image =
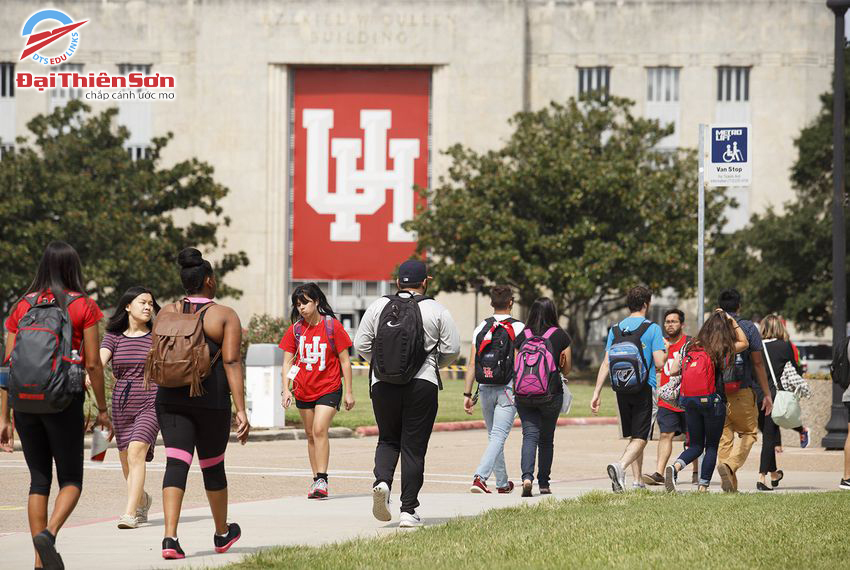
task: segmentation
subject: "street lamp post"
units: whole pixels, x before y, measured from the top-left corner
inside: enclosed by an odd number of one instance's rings
[[[846,341],[846,229],[844,208],[845,196],[845,154],[844,150],[845,124],[845,14],[850,6],[850,0],[826,0],[827,7],[834,12],[835,20],[833,120],[833,176],[834,186],[832,215],[833,221],[833,348]],[[831,417],[826,427],[827,433],[822,442],[822,446],[828,449],[839,449],[843,447],[847,434],[847,413],[842,403],[842,391],[838,385],[833,385],[833,393]]]

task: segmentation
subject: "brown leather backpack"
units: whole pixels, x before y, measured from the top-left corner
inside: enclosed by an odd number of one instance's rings
[[[203,330],[203,315],[214,303],[209,303],[195,313],[173,312],[161,312],[154,322],[152,330],[152,345],[145,362],[144,373],[144,385],[147,390],[151,382],[166,388],[190,386],[190,397],[200,396],[205,392],[201,384],[209,374],[212,366],[221,354],[220,349],[212,360]],[[181,303],[177,302],[178,309]]]

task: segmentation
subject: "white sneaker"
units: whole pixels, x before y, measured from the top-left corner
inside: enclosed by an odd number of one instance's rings
[[[117,527],[120,529],[134,529],[138,528],[138,521],[137,517],[125,514],[118,519]]]
[[[390,499],[390,491],[389,487],[384,481],[373,487],[373,507],[372,512],[376,519],[383,522],[387,522],[391,520],[391,514],[389,509]]]
[[[399,528],[411,528],[418,527],[422,526],[422,522],[419,516],[416,512],[413,513],[401,512],[400,517]]]
[[[136,518],[138,523],[148,523],[148,514],[149,510],[152,505],[152,496],[144,491],[140,506],[136,509]]]
[[[607,473],[612,482],[612,490],[616,493],[622,493],[625,489],[626,479],[625,472],[620,463],[612,463],[607,466]]]
[[[635,490],[639,490],[644,489],[644,490],[648,487],[643,482],[635,481],[632,484],[632,489]]]

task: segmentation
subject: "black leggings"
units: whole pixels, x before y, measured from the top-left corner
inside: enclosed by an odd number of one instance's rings
[[[209,491],[217,491],[227,488],[227,483],[224,464],[224,456],[230,434],[231,416],[230,410],[213,409],[182,405],[159,403],[157,407],[157,414],[166,450],[166,469],[163,481],[163,488],[176,487],[185,490],[186,482],[194,451],[197,447],[199,462],[203,475],[205,489]]]
[[[70,484],[82,490],[85,422],[83,411],[84,396],[80,395],[71,402],[63,412],[48,414],[36,414],[14,411],[15,426],[19,436],[31,479],[29,494],[33,494],[49,496],[52,482],[53,464],[55,460],[58,481],[60,489]]]

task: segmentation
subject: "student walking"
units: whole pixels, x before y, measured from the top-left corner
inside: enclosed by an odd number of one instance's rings
[[[656,384],[656,368],[660,369],[665,364],[666,354],[661,327],[645,319],[653,294],[645,286],[635,286],[627,293],[627,305],[631,313],[628,317],[611,327],[608,336],[605,356],[598,372],[596,386],[591,402],[592,413],[597,415],[601,401],[601,390],[604,383],[610,381],[617,397],[623,437],[630,440],[620,460],[607,466],[607,473],[611,479],[613,492],[623,492],[625,488],[625,469],[632,465],[636,488],[641,486],[641,459],[651,432],[653,403],[653,390]]]
[[[460,354],[459,333],[449,311],[439,303],[426,295],[428,279],[425,263],[417,260],[407,260],[399,267],[397,283],[399,292],[377,300],[366,310],[355,337],[355,348],[370,364],[372,405],[379,430],[375,459],[373,495],[373,515],[380,521],[390,521],[389,500],[395,470],[400,456],[402,464],[400,527],[416,527],[422,524],[417,509],[420,505],[418,495],[424,480],[425,456],[438,409],[439,367],[451,364]]]
[[[782,386],[781,381],[784,369],[790,363],[801,377],[802,371],[798,363],[786,328],[780,317],[776,315],[769,315],[762,320],[760,328],[764,350],[764,360],[768,375],[771,379],[770,386],[770,396],[775,399],[778,389],[793,390],[793,386]],[[763,435],[763,440],[760,458],[759,479],[756,487],[758,491],[771,491],[779,485],[784,476],[784,472],[778,468],[776,459],[777,447],[781,446],[780,431],[772,417],[759,408],[758,426]],[[807,384],[800,384],[800,394],[806,396],[811,395]],[[755,385],[759,405],[764,400],[764,393]],[[796,430],[803,431],[802,425]],[[770,480],[768,485],[768,474]]]
[[[156,415],[156,387],[144,388],[144,364],[151,347],[151,323],[155,314],[160,308],[151,291],[143,287],[131,287],[119,299],[114,313],[108,322],[100,350],[100,358],[104,367],[111,363],[115,382],[112,392],[112,410],[115,435],[123,473],[127,484],[128,496],[124,514],[118,519],[117,527],[123,529],[133,529],[146,522],[153,498],[144,489],[146,474],[145,462],[153,460],[153,451],[159,431],[159,426]]]
[[[238,316],[233,309],[213,302],[218,285],[211,265],[196,248],[186,248],[179,253],[180,277],[188,297],[163,308],[154,324],[151,352],[145,367],[145,380],[159,384],[156,400],[158,418],[166,450],[166,468],[163,480],[164,533],[162,556],[167,559],[183,559],[185,555],[178,541],[177,530],[188,473],[196,449],[215,528],[213,545],[216,552],[224,553],[242,536],[239,524],[227,522],[228,494],[224,461],[231,425],[231,394],[235,408],[237,437],[242,445],[246,443],[250,429],[245,410],[243,374],[240,351],[242,327]],[[201,357],[196,369],[187,370],[185,365],[181,366],[179,350],[190,350],[190,354],[208,354],[208,359]],[[198,345],[185,346],[184,341],[192,343],[199,339]]]
[[[300,414],[307,438],[308,454],[314,478],[307,495],[307,499],[323,499],[328,497],[328,480],[329,448],[328,429],[343,400],[343,384],[339,381],[342,374],[345,390],[344,403],[347,411],[354,407],[355,399],[352,390],[352,370],[348,350],[352,345],[350,338],[340,322],[334,318],[334,313],[321,289],[314,282],[296,287],[292,295],[291,324],[278,345],[284,350],[282,404],[285,409],[291,405],[294,393],[296,406]],[[294,381],[294,392],[289,389],[290,379]]]
[[[476,401],[472,394],[473,381],[478,381],[478,394],[488,434],[488,445],[475,472],[470,490],[474,493],[491,493],[486,482],[491,474],[495,474],[497,493],[504,494],[512,492],[515,484],[509,480],[504,457],[504,444],[513,426],[516,410],[513,391],[514,371],[514,341],[521,334],[524,324],[511,316],[514,300],[511,288],[506,285],[496,285],[489,291],[494,314],[480,323],[473,332],[469,358],[465,379],[463,407],[467,414],[472,414]]]
[[[82,492],[85,417],[83,411],[84,404],[83,367],[89,376],[98,411],[96,423],[112,432],[112,426],[107,411],[102,364],[98,357],[99,337],[98,323],[103,315],[96,303],[85,295],[84,280],[79,256],[72,246],[64,242],[55,241],[48,244],[40,261],[35,278],[27,291],[15,305],[5,324],[7,331],[4,362],[11,364],[7,390],[0,390],[0,445],[12,442],[10,408],[14,410],[15,423],[30,476],[30,487],[27,505],[28,522],[33,539],[36,568],[61,569],[64,565],[56,547],[57,534],[73,511]],[[59,490],[51,515],[48,520],[48,503],[55,464]]]
[[[554,450],[554,433],[563,402],[564,392],[561,376],[570,373],[572,361],[569,335],[558,326],[558,315],[552,300],[544,297],[536,300],[531,306],[525,329],[515,342],[517,351],[515,389],[517,410],[521,421],[523,438],[521,457],[523,497],[531,497],[534,477],[535,457],[539,456],[537,481],[540,494],[551,494],[550,479]]]
[[[668,491],[675,491],[679,472],[704,453],[699,482],[698,491],[707,491],[717,460],[718,449],[726,413],[726,398],[722,379],[723,371],[734,364],[734,355],[746,349],[749,344],[745,334],[734,318],[719,310],[708,319],[695,338],[677,354],[671,367],[671,374],[681,374],[680,396],[679,401],[685,411],[690,438],[690,445],[665,471],[665,486]]]
[[[657,460],[656,471],[652,474],[643,474],[642,479],[646,485],[660,485],[664,483],[663,472],[671,456],[674,437],[683,434],[687,434],[686,420],[684,410],[658,398],[657,403],[657,421],[660,433],[657,451]],[[674,357],[691,338],[684,334],[685,315],[683,311],[674,308],[665,311],[663,326],[665,336],[664,341],[667,353],[667,361],[660,371],[658,382],[659,390],[671,380],[671,376],[667,372],[669,365]],[[694,462],[693,484],[698,484],[698,462]]]
[[[749,341],[749,345],[747,349],[736,354],[733,368],[724,387],[728,403],[725,424],[719,446],[718,472],[724,492],[736,492],[738,488],[736,472],[743,466],[757,437],[758,417],[754,379],[758,382],[764,396],[761,407],[765,415],[769,415],[773,407],[764,366],[762,340],[758,330],[751,321],[741,318],[738,314],[741,308],[741,295],[736,289],[727,289],[720,294],[718,306],[731,316],[741,328]]]

